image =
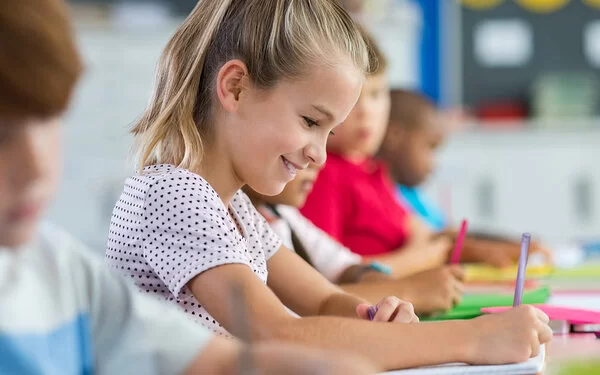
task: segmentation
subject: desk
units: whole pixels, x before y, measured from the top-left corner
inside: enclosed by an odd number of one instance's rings
[[[547,362],[550,369],[554,365],[559,364],[567,360],[575,360],[580,358],[585,359],[600,359],[600,339],[598,339],[592,334],[572,334],[568,335],[555,335],[551,341],[547,346]]]
[[[565,370],[561,371],[562,365],[585,362],[587,360],[591,360],[600,361],[600,339],[596,339],[595,335],[591,334],[574,334],[570,335],[560,335],[554,336],[552,341],[547,346],[547,351],[546,370],[544,374],[549,375],[559,375],[568,374]],[[599,372],[590,373],[586,371],[586,375],[594,375]]]

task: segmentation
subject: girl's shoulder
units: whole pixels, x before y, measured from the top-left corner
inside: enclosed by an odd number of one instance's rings
[[[179,193],[183,194],[185,192],[189,193],[198,192],[203,192],[207,193],[211,196],[217,195],[211,185],[201,176],[186,169],[167,164],[162,164],[158,165],[151,165],[146,167],[139,173],[129,179],[131,181],[135,181],[155,190],[157,186],[164,191]]]
[[[188,170],[171,165],[162,164],[147,166],[139,173],[129,178],[125,185],[125,192],[128,200],[137,199],[134,203],[144,206],[152,204],[160,206],[153,208],[161,211],[169,209],[174,212],[174,207],[186,207],[186,210],[191,207],[196,211],[203,211],[208,210],[225,214],[226,210],[218,194],[208,182],[203,177]]]

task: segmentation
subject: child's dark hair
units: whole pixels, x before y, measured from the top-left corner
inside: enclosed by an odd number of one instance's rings
[[[68,5],[62,0],[17,0],[0,7],[0,42],[4,50],[0,57],[0,114],[3,118],[48,117],[60,114],[67,108],[73,89],[83,69],[76,45],[71,25]]]
[[[391,126],[401,126],[409,130],[416,130],[422,125],[422,121],[421,117],[425,111],[435,110],[435,106],[433,102],[425,96],[417,92],[413,91],[398,89],[391,90],[391,104],[390,117],[389,121]]]

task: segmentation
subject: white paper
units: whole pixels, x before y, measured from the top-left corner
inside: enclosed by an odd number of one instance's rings
[[[545,346],[541,344],[539,354],[523,363],[499,365],[468,365],[460,363],[454,363],[436,366],[432,366],[387,372],[379,375],[467,375],[465,374],[474,375],[503,374],[504,375],[524,375],[541,373],[544,369],[545,365]]]
[[[533,52],[533,34],[531,26],[526,21],[515,19],[510,19],[506,20],[494,20],[484,21],[480,23],[475,27],[474,36],[474,51],[475,59],[482,65],[488,67],[517,67],[525,64],[531,59]]]

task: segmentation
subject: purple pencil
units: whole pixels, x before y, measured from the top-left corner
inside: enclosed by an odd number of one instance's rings
[[[530,246],[531,235],[528,233],[524,233],[522,236],[520,253],[518,265],[518,269],[514,297],[513,306],[517,306],[521,305],[522,301],[523,290],[525,279],[526,268],[529,248]]]
[[[368,312],[369,320],[373,320],[378,310],[377,306],[372,306],[368,308]]]

